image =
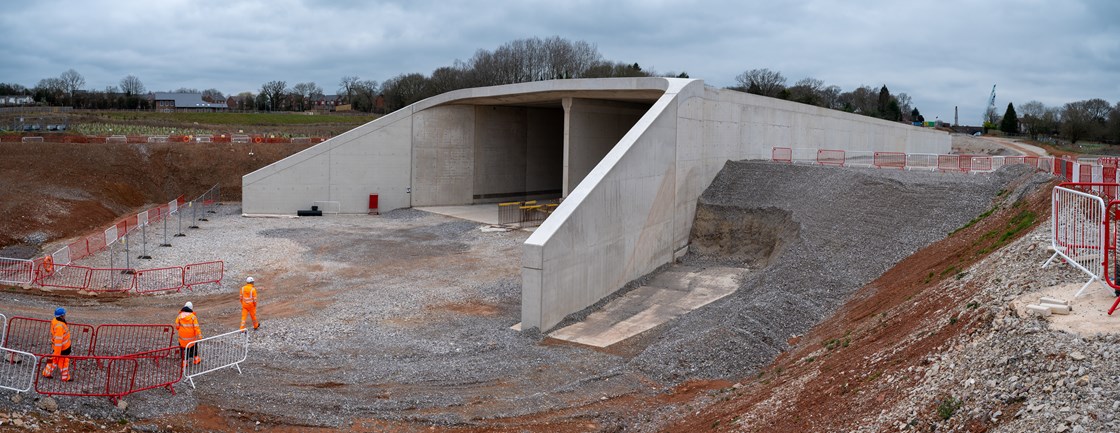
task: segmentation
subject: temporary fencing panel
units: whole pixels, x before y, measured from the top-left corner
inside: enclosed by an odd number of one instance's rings
[[[774,147],[772,150],[772,160],[778,162],[782,162],[791,163],[792,161],[793,153],[792,148],[784,147]]]
[[[0,314],[0,347],[5,347],[4,340],[6,335],[7,325],[7,320],[6,315]]]
[[[991,157],[987,156],[976,156],[971,158],[971,171],[993,171],[993,162]]]
[[[505,225],[510,224],[515,224],[520,222],[520,207],[523,202],[507,202],[498,204],[499,224]]]
[[[32,282],[34,275],[34,262],[30,260],[9,258],[4,258],[0,257],[0,283],[13,284],[28,284]]]
[[[53,354],[53,344],[51,339],[50,328],[51,321],[17,316],[10,319],[4,340],[4,347],[31,353],[40,356]],[[71,350],[73,354],[89,354],[95,329],[90,325],[73,323],[68,323],[71,340]]]
[[[1101,281],[1104,268],[1105,225],[1105,201],[1099,196],[1057,185],[1052,192],[1052,216],[1051,245],[1055,252],[1043,265],[1044,267],[1056,258],[1061,257],[1068,263],[1091,277],[1078,291],[1075,296],[1079,296],[1093,281]]]
[[[196,285],[209,284],[219,284],[224,276],[224,261],[212,261],[207,262],[191,264],[184,266],[183,279],[183,284],[186,288],[191,289]]]
[[[183,287],[184,275],[183,268],[179,267],[169,267],[136,271],[136,280],[135,291],[139,293],[149,293],[174,290],[177,291]]]
[[[907,157],[905,153],[897,152],[875,152],[873,158],[873,165],[878,168],[894,168],[905,169],[907,162]]]
[[[188,350],[192,345],[198,348],[197,352],[202,361],[196,365],[185,357],[186,352],[184,350],[184,371],[183,376],[190,382],[191,386],[196,386],[192,378],[228,367],[234,367],[241,374],[239,364],[247,359],[248,349],[248,334],[242,329],[199,340],[188,345]]]
[[[172,347],[178,347],[175,343],[176,333],[173,325],[149,324],[103,324],[96,328],[91,355],[108,357],[117,356],[122,356]]]
[[[817,153],[817,163],[821,165],[828,165],[843,166],[845,162],[845,152],[841,150],[819,149]]]
[[[959,155],[938,155],[937,160],[937,169],[940,171],[956,171],[960,170]]]
[[[963,172],[968,172],[972,171],[973,156],[969,155],[960,155],[958,158],[958,168]]]
[[[68,245],[69,257],[68,261],[65,263],[70,263],[74,261],[79,260],[89,255],[88,245],[85,239],[81,239]]]
[[[1093,182],[1098,181],[1093,179],[1093,167],[1089,165],[1083,164],[1076,164],[1079,166],[1077,171],[1078,175],[1076,182],[1089,183]]]
[[[1106,166],[1101,168],[1102,176],[1101,182],[1108,183],[1114,183],[1118,181],[1117,176],[1117,167],[1108,167]]]
[[[103,250],[107,247],[108,243],[106,242],[105,237],[103,233],[97,233],[86,238],[87,252],[87,256],[94,254]]]
[[[35,281],[38,286],[83,290],[88,286],[89,282],[91,268],[83,266],[62,264],[56,264],[53,267],[55,271],[41,276]]]
[[[92,292],[127,292],[135,287],[136,280],[135,271],[131,269],[115,268],[91,268],[89,280],[85,289]]]
[[[0,354],[3,358],[0,361],[0,388],[11,390],[18,392],[27,392],[32,388],[34,380],[37,374],[37,358],[32,354],[27,352],[1,347],[0,348]]]
[[[69,360],[69,366],[71,381],[61,381],[57,372],[51,379],[37,374],[34,385],[36,392],[46,395],[87,396],[96,396],[109,397],[113,402],[129,393],[132,383],[136,377],[138,360],[129,358],[114,358],[83,356],[66,356]],[[52,357],[40,357],[37,369],[41,371],[50,362]]]

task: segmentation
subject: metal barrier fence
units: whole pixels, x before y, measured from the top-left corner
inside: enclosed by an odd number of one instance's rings
[[[1106,203],[1100,196],[1084,191],[1080,191],[1070,188],[1079,186],[1091,189],[1096,186],[1109,188],[1117,185],[1075,185],[1063,184],[1054,188],[1052,195],[1052,214],[1051,247],[1055,252],[1042,266],[1047,266],[1056,258],[1060,257],[1072,266],[1087,274],[1090,278],[1076,293],[1074,297],[1080,296],[1087,287],[1095,281],[1104,283],[1102,279],[1105,268],[1105,235]]]
[[[182,380],[181,350],[177,347],[168,347],[157,350],[117,357],[107,356],[68,356],[71,380],[67,381],[35,375],[34,389],[43,395],[96,396],[107,397],[114,402],[129,394],[154,388],[165,387],[174,395],[173,384]],[[36,370],[43,368],[50,361],[50,357],[41,357]]]
[[[880,168],[894,168],[903,169],[906,167],[907,157],[905,153],[897,152],[874,152],[873,157],[873,166]]]
[[[0,354],[3,358],[0,361],[0,388],[11,390],[18,392],[27,392],[32,388],[34,380],[37,375],[37,360],[34,354],[9,348],[0,347]]]
[[[126,292],[133,289],[136,285],[136,274],[134,270],[121,268],[90,268],[90,273],[87,285],[84,290],[92,292],[104,293],[113,292]]]
[[[188,380],[192,387],[196,387],[193,378],[225,368],[232,367],[241,373],[239,364],[247,359],[248,349],[248,335],[245,329],[241,329],[210,337],[205,338],[189,343],[183,354],[183,376]],[[197,348],[197,353],[201,360],[200,364],[194,364],[186,355],[192,346]]]
[[[187,265],[184,267],[183,280],[183,286],[191,290],[195,285],[209,284],[220,284],[224,276],[224,261],[212,261],[208,262]]]
[[[509,225],[518,224],[522,226],[536,226],[543,222],[555,209],[559,204],[562,199],[552,199],[548,200],[535,200],[520,202],[507,202],[498,204],[499,220],[499,224],[504,225]]]
[[[11,284],[28,284],[32,282],[34,278],[34,262],[30,260],[9,258],[0,258],[0,283]]]
[[[49,287],[69,289],[83,290],[88,287],[91,268],[83,266],[56,263],[53,267],[53,272],[49,272],[44,269],[41,275],[35,281],[37,285],[44,287]]]
[[[817,154],[817,163],[821,165],[830,165],[843,166],[845,163],[845,151],[841,150],[818,149]]]
[[[176,331],[173,325],[147,324],[105,324],[95,327],[93,347],[90,353],[93,356],[113,357],[153,351],[175,346]]]
[[[7,326],[7,319],[4,314],[0,314],[0,347],[5,347],[5,341]]]
[[[42,356],[54,354],[50,331],[51,320],[38,319],[16,316],[9,320],[4,339],[4,347]],[[91,325],[75,323],[68,323],[71,341],[71,354],[89,354],[92,348],[92,343],[94,339],[95,328]]]
[[[793,153],[792,148],[784,147],[774,147],[772,150],[772,161],[792,163]]]
[[[504,225],[520,223],[520,208],[523,204],[523,202],[507,202],[498,204],[499,224]]]
[[[184,286],[184,270],[180,267],[168,267],[136,271],[136,282],[135,291],[142,294],[165,291],[180,291]]]

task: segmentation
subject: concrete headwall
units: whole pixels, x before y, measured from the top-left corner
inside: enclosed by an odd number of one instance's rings
[[[697,80],[665,79],[670,83],[664,95],[588,174],[547,221],[532,234],[523,247],[523,271],[522,328],[550,329],[568,315],[586,308],[632,281],[671,261],[686,250],[697,199],[728,160],[769,159],[772,147],[808,147],[862,151],[891,151],[921,153],[949,153],[949,136],[942,132],[797,103],[726,90],[706,88]]]

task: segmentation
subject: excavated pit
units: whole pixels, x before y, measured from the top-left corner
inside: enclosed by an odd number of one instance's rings
[[[725,260],[734,264],[757,268],[769,266],[780,254],[787,245],[797,240],[800,232],[800,225],[793,220],[790,212],[775,207],[763,208],[742,208],[712,203],[701,203],[697,205],[695,221],[690,236],[690,249],[697,255],[713,260]]]

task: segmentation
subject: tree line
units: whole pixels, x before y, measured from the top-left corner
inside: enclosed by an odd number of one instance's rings
[[[506,42],[493,50],[479,49],[467,61],[457,59],[450,65],[438,67],[429,74],[403,73],[381,82],[356,76],[341,76],[336,92],[340,104],[350,104],[355,111],[387,113],[432,96],[459,89],[557,79],[662,76],[688,78],[687,72],[660,74],[634,63],[605,60],[594,44],[554,36],[543,39],[535,37]],[[730,89],[895,121],[912,122],[925,120],[907,93],[892,94],[885,84],[879,88],[864,85],[849,92],[809,76],[789,85],[782,73],[765,69],[752,69],[739,74]],[[1020,107],[1021,114],[1001,117],[989,112],[984,126],[1009,130],[1028,134],[1036,138],[1041,135],[1056,136],[1070,141],[1091,140],[1120,143],[1120,101],[1114,106],[1100,98],[1068,103],[1060,107],[1048,107],[1034,100]],[[0,83],[0,94],[32,96],[38,103],[49,105],[68,105],[78,108],[152,109],[152,105],[139,78],[129,75],[121,79],[118,86],[108,86],[102,91],[84,89],[85,79],[71,68],[57,77],[43,79],[31,89],[16,84]],[[232,109],[251,111],[303,111],[314,107],[315,101],[324,97],[325,90],[314,82],[301,82],[289,87],[286,81],[274,80],[264,83],[256,92],[248,91],[232,95]],[[226,103],[226,97],[216,89],[202,90],[181,88],[172,92],[201,93],[207,102]]]
[[[1008,134],[1024,134],[1035,140],[1043,136],[1052,137],[1056,136],[1074,143],[1081,141],[1095,141],[1112,144],[1120,144],[1120,101],[1111,106],[1108,101],[1098,98],[1067,103],[1062,106],[1048,106],[1038,101],[1030,101],[1022,105],[1016,110],[1013,103],[1009,103],[1002,118],[989,113],[989,118],[985,122],[986,127],[997,128]]]

